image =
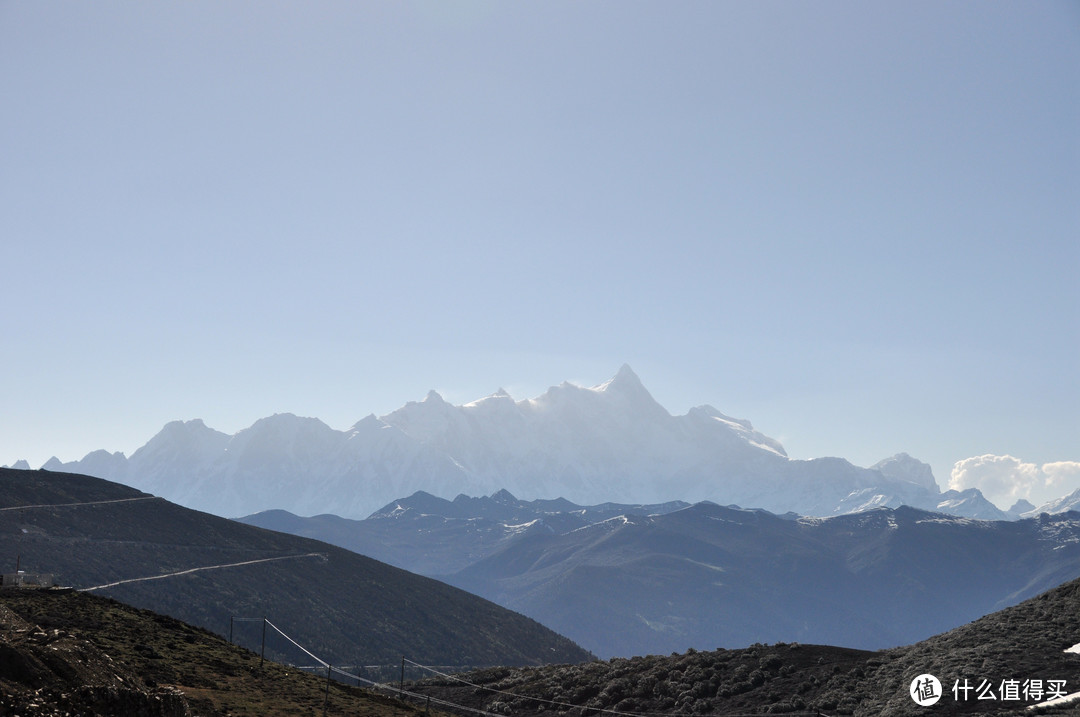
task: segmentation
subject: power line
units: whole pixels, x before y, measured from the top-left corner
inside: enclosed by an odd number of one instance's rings
[[[246,622],[261,621],[320,664],[316,669],[326,669],[328,673],[332,672],[368,685],[373,689],[385,691],[393,695],[402,695],[430,703],[468,712],[486,717],[506,717],[499,714],[410,691],[384,683],[379,683],[330,664],[307,649],[265,618],[237,618],[233,620]],[[597,707],[578,705],[504,691],[470,682],[454,675],[441,672],[432,667],[415,662],[403,656],[402,661],[445,678],[457,681],[471,687],[517,698],[531,700],[565,708],[581,710],[582,714],[597,713],[616,715],[623,717],[673,717],[673,713],[649,713],[627,712]],[[814,711],[808,712],[789,712],[793,717],[822,717],[822,713]],[[723,717],[757,717],[757,714],[724,714]],[[378,668],[386,665],[363,666]],[[297,670],[306,668],[294,666]]]
[[[268,620],[264,619],[265,624],[272,628],[276,631],[283,637],[307,655],[318,662],[324,667],[329,667],[329,663],[321,659],[305,648],[292,638],[284,633],[281,629]]]
[[[317,662],[323,668],[359,682],[365,683],[375,689],[386,691],[391,694],[404,695],[420,700],[477,714],[483,717],[505,717],[500,715],[464,705],[405,690],[383,683],[376,682],[333,666],[304,647],[271,622],[265,618],[233,618],[237,621],[261,621]]]

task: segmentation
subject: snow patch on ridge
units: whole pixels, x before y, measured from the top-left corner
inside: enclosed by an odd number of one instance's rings
[[[787,459],[786,451],[779,442],[755,430],[749,420],[737,419],[727,416],[711,406],[704,405],[691,409],[690,413],[704,416],[721,424],[726,428],[746,441],[750,445],[774,453]]]

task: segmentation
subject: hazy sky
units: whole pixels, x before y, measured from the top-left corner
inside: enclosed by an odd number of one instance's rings
[[[863,466],[902,450],[930,463],[944,488],[955,461],[984,454],[1008,455],[1032,464],[1080,460],[1080,5],[1075,2],[343,2],[0,2],[0,463],[76,459],[98,447],[130,453],[172,419],[202,418],[211,426],[232,433],[275,411],[316,416],[338,429],[438,390],[458,403],[504,388],[525,399],[565,380],[593,386],[629,362],[660,403],[676,414],[706,402],[782,441],[793,458],[840,455]]]

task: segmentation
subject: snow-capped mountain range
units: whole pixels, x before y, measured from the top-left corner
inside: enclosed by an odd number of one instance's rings
[[[231,517],[277,508],[305,515],[328,513],[361,519],[397,497],[421,490],[448,499],[460,494],[487,495],[504,488],[526,499],[563,497],[578,503],[659,503],[673,500],[702,501],[822,517],[902,504],[980,519],[1010,519],[975,490],[941,492],[928,465],[902,453],[865,469],[840,458],[791,460],[780,443],[754,429],[749,421],[732,418],[707,405],[675,417],[655,401],[629,366],[623,366],[613,379],[591,389],[563,382],[536,398],[516,401],[503,390],[465,405],[451,405],[435,392],[379,418],[371,414],[343,432],[314,419],[278,413],[230,436],[197,420],[172,422],[130,456],[99,450],[69,464],[51,458],[42,469],[83,473],[124,483],[189,507]]]

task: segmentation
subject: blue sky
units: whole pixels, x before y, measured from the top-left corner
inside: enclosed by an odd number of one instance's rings
[[[564,380],[597,385],[629,362],[660,403],[676,414],[706,402],[781,440],[794,458],[839,455],[863,466],[902,450],[930,463],[943,487],[954,462],[987,453],[1038,463],[1080,460],[1080,289],[1080,6],[1073,2],[683,2],[336,2],[32,3],[0,0],[0,347],[0,463],[75,459],[98,447],[130,453],[170,420],[197,418],[231,433],[274,411],[316,416],[338,429],[436,390],[459,403],[505,388],[521,399]]]

